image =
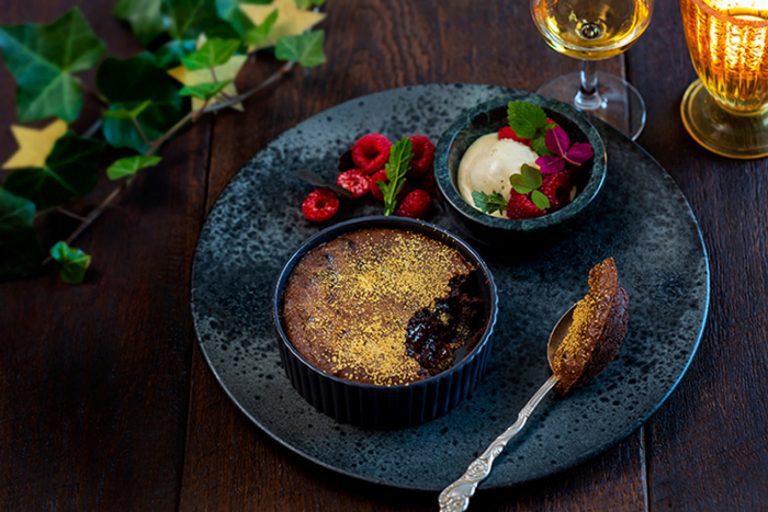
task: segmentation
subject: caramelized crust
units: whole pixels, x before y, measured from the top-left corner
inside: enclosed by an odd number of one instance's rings
[[[552,362],[553,370],[559,381],[555,389],[562,396],[575,387],[583,384],[604,369],[607,364],[615,358],[628,329],[629,313],[629,296],[619,283],[617,270],[613,258],[608,258],[591,269],[588,278],[589,290],[586,296],[578,302],[573,314],[573,320],[562,342],[554,353]]]

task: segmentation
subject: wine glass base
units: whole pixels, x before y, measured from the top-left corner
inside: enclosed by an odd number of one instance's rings
[[[768,112],[751,115],[739,115],[731,113],[719,106],[706,89],[700,80],[696,80],[686,90],[681,103],[681,114],[684,126],[691,136],[702,146],[710,151],[729,158],[746,159],[762,158],[768,156]]]
[[[602,100],[596,108],[580,108],[575,102],[576,95],[579,91],[581,82],[580,73],[572,73],[560,76],[542,85],[538,90],[538,94],[570,104],[582,111],[606,122],[623,133],[634,141],[640,135],[646,123],[646,109],[644,100],[636,88],[618,76],[597,71],[598,92]]]

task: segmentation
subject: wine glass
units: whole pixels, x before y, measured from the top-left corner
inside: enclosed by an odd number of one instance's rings
[[[746,159],[768,157],[768,1],[762,0],[679,0],[686,38],[692,62],[699,78],[688,87],[681,104],[681,112],[684,125],[697,142],[709,150],[726,157]]]
[[[530,0],[531,14],[538,29],[549,46],[559,53],[582,60],[582,68],[580,72],[564,75],[542,85],[537,92],[542,95],[572,104],[578,109],[607,122],[631,138],[636,139],[643,129],[646,119],[646,110],[643,98],[633,86],[618,76],[594,70],[594,61],[610,58],[627,50],[643,33],[649,25],[653,8],[653,0]]]

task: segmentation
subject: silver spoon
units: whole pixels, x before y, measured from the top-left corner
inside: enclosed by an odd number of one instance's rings
[[[439,496],[440,512],[461,512],[467,510],[470,499],[474,494],[479,483],[489,476],[495,459],[502,453],[510,439],[522,431],[527,421],[541,401],[554,387],[558,381],[558,377],[553,373],[531,398],[519,413],[516,421],[504,432],[495,439],[481,455],[470,464],[464,474],[457,480],[444,489]],[[564,337],[572,321],[575,304],[559,319],[550,334],[547,346],[547,357],[551,369],[554,354]]]

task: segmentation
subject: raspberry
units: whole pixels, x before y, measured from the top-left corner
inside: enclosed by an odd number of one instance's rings
[[[411,168],[414,175],[421,176],[431,172],[433,168],[433,164],[435,151],[435,146],[426,135],[415,135],[409,137],[412,143],[413,149],[413,157],[411,161]]]
[[[372,133],[363,136],[354,143],[351,150],[351,156],[356,168],[360,169],[365,174],[370,175],[382,169],[387,162],[392,144],[384,135],[377,133]]]
[[[396,214],[404,217],[421,218],[427,214],[431,205],[431,197],[424,189],[414,189],[407,194],[397,207]]]
[[[530,143],[530,139],[519,137],[512,128],[508,126],[503,126],[498,132],[498,137],[501,141],[501,139],[511,139],[524,144],[529,145]]]
[[[538,208],[527,196],[512,190],[510,196],[507,207],[507,217],[511,219],[523,219],[539,217],[544,215],[545,211]]]
[[[418,179],[419,187],[424,189],[433,196],[437,194],[437,185],[435,180],[434,173],[428,173]]]
[[[551,204],[550,211],[557,210],[567,205],[570,201],[570,193],[572,188],[573,176],[573,172],[569,170],[565,170],[553,174],[545,175],[540,189],[542,193],[547,196]]]
[[[308,194],[304,200],[301,207],[304,217],[311,222],[323,222],[332,218],[339,211],[339,200],[335,193],[329,189],[325,188],[317,188]]]
[[[340,173],[337,178],[336,184],[343,189],[349,192],[353,198],[357,198],[365,196],[370,190],[370,184],[367,176],[357,169],[352,169],[347,171]]]
[[[378,181],[388,182],[386,171],[382,169],[370,176],[368,176],[370,191],[373,197],[379,201],[383,200],[383,194],[378,185]]]

